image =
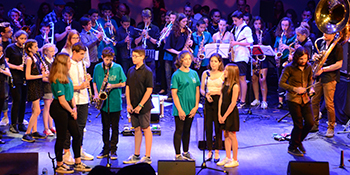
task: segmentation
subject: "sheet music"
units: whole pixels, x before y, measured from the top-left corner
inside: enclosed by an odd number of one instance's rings
[[[254,49],[256,49],[262,52],[262,54],[266,55],[267,56],[275,56],[276,54],[273,49],[272,49],[270,45],[254,45],[252,46],[248,46],[250,53],[251,51],[251,47],[253,48],[253,56],[255,52],[254,53]]]
[[[209,58],[212,54],[217,53],[219,53],[222,57],[223,58],[228,58],[228,54],[230,46],[230,44],[210,43],[212,44],[206,44],[205,47],[205,58]]]

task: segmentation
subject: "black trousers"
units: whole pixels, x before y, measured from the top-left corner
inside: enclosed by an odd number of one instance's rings
[[[63,146],[66,139],[67,129],[69,132],[71,136],[72,134],[73,140],[72,145],[74,154],[74,158],[78,158],[82,155],[80,155],[81,144],[81,139],[77,122],[71,115],[69,111],[65,110],[60,104],[58,100],[53,100],[50,107],[50,114],[53,119],[55,123],[57,135],[55,146],[55,152],[57,161],[61,163],[62,159]]]
[[[83,104],[85,105],[76,105],[77,109],[77,121],[76,119],[79,128],[79,132],[81,140],[80,141],[81,145],[83,145],[83,141],[84,129],[85,128],[88,114],[88,104]],[[70,139],[71,135],[67,129],[66,139],[64,145],[64,149],[70,149],[70,145],[71,143]]]
[[[22,124],[23,122],[24,117],[25,113],[27,96],[27,87],[21,83],[22,84],[15,84],[13,88],[11,88],[12,98],[11,117],[11,124],[18,124],[16,123]]]
[[[306,137],[314,124],[313,115],[311,107],[311,103],[309,102],[305,104],[299,104],[294,102],[288,101],[287,100],[288,107],[293,120],[294,126],[291,135],[291,139],[289,145],[289,149],[295,149],[302,144],[302,142]]]
[[[219,126],[218,115],[218,104],[220,96],[218,95],[212,95],[213,102],[211,103],[208,102],[206,98],[205,105],[205,118],[206,132],[206,136],[207,146],[208,150],[213,150],[213,124],[214,122],[215,130],[215,136],[216,136],[214,148],[216,150],[218,150],[222,148],[222,131]]]
[[[114,152],[116,152],[119,139],[119,123],[120,115],[121,111],[116,112],[112,112],[108,113],[101,110],[102,128],[103,144],[104,142],[103,151],[105,153],[109,153],[109,151]],[[110,138],[110,135],[110,127],[112,130],[112,134]]]
[[[174,146],[176,154],[180,154],[181,140],[183,144],[183,152],[188,152],[189,148],[190,134],[191,127],[194,117],[190,118],[187,115],[184,121],[180,120],[179,116],[175,116],[175,127],[174,138],[173,143],[174,141]]]

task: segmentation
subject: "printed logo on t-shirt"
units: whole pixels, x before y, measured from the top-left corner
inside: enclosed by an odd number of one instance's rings
[[[59,93],[61,93],[61,91],[56,92]]]
[[[109,81],[115,81],[116,79],[116,75],[109,75],[108,80]]]
[[[195,77],[192,77],[192,80],[195,85],[196,81]]]

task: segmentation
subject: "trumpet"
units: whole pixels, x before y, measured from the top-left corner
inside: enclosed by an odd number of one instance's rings
[[[145,23],[145,25],[145,29],[143,30],[146,30],[146,34],[144,36],[143,34],[142,41],[143,42],[142,46],[145,50],[147,47],[147,38],[146,37],[148,34],[149,29],[150,31],[149,26],[149,24],[147,27]]]
[[[109,43],[113,43],[114,47],[115,46],[117,42],[109,38],[108,38],[106,34],[101,26],[101,24],[96,21],[96,24],[97,26],[102,28],[102,38],[103,38],[102,40],[108,45]],[[95,29],[91,28],[92,31],[96,33],[100,32],[99,31]]]
[[[114,35],[111,25],[113,25],[111,23],[110,16],[106,16],[108,24],[109,22],[110,24],[108,27],[109,33],[111,36]]]
[[[165,32],[161,33],[161,35],[158,42],[157,41],[157,46],[160,47],[161,43],[166,37],[172,29],[173,23],[172,21],[166,26],[167,30]]]

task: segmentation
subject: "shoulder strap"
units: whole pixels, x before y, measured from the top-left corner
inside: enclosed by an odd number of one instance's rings
[[[241,32],[247,27],[249,26],[247,25],[246,25],[242,27],[237,36],[237,37],[236,39],[235,33],[236,29],[233,34],[234,35],[234,39],[236,42]]]

